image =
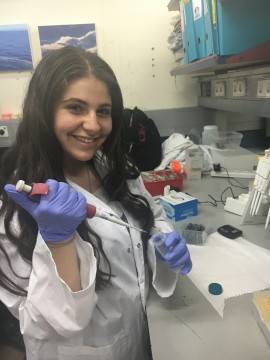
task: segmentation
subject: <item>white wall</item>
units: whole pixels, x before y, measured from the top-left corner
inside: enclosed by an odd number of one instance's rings
[[[0,24],[28,24],[34,66],[41,58],[41,52],[39,44],[38,25],[76,24],[91,23],[96,23],[98,52],[111,66],[115,72],[123,92],[125,107],[132,107],[136,105],[145,110],[197,106],[197,81],[186,76],[170,77],[169,70],[174,67],[174,57],[168,48],[167,39],[173,28],[170,24],[172,17],[177,13],[168,11],[167,6],[169,0],[20,0],[0,0]],[[26,88],[31,72],[0,72],[0,115],[5,112],[19,113]]]

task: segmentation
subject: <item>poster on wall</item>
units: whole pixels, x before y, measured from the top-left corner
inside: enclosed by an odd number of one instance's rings
[[[85,24],[63,25],[58,25],[38,26],[39,35],[42,54],[42,57],[46,56],[50,51],[69,45],[76,46],[84,48],[88,51],[95,53],[97,53],[96,33],[95,24],[91,23],[92,24]]]
[[[17,24],[13,25],[0,25],[0,71],[25,70],[33,69],[32,57],[31,52],[28,30],[28,26],[25,24]]]

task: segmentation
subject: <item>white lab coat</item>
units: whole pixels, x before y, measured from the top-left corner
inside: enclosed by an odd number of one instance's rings
[[[148,270],[144,262],[142,243],[139,231],[130,228],[130,235],[125,227],[98,218],[88,220],[92,228],[101,236],[104,250],[110,260],[113,275],[112,285],[98,291],[95,290],[96,261],[91,244],[84,242],[77,233],[75,238],[80,264],[82,291],[72,292],[65,282],[58,276],[55,264],[48,248],[40,235],[38,235],[31,266],[21,259],[16,250],[5,237],[3,223],[0,218],[0,241],[5,245],[14,266],[14,270],[22,276],[30,276],[30,280],[14,278],[22,287],[28,290],[28,297],[19,297],[0,287],[0,299],[20,321],[21,330],[23,334],[27,352],[27,360],[128,360],[147,360],[145,339],[147,331],[146,306],[149,285]],[[156,261],[154,249],[152,243],[148,243],[147,255],[149,264],[152,270],[152,283],[160,296],[165,297],[169,296],[173,293],[177,279],[177,274],[167,268],[164,262]],[[141,194],[147,197],[153,209],[156,221],[155,226],[165,232],[171,231],[172,227],[166,222],[162,208],[154,204],[140,177],[136,180],[130,180],[129,185],[132,192]],[[117,204],[104,202],[71,182],[70,183],[85,195],[88,201],[103,210],[114,214],[121,210]],[[10,275],[10,270],[4,255],[0,253],[1,268],[5,267]],[[124,211],[129,223],[139,227],[130,214]]]

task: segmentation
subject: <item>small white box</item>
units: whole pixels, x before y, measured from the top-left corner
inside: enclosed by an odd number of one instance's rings
[[[199,148],[193,148],[189,149],[186,149],[185,152],[185,158],[186,166],[190,169],[201,169],[203,168],[203,164],[204,158],[203,151]]]
[[[201,179],[201,175],[202,173],[200,169],[191,169],[187,167],[187,165],[184,166],[184,171],[186,175],[187,180],[196,180]]]

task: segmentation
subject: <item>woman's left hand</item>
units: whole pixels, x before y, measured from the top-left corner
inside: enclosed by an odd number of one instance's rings
[[[180,274],[185,275],[190,271],[192,267],[192,263],[189,251],[186,244],[186,240],[176,231],[172,231],[172,232],[164,234],[166,235],[165,245],[168,250],[166,254],[163,257],[167,263],[169,268],[175,269],[180,268]]]

